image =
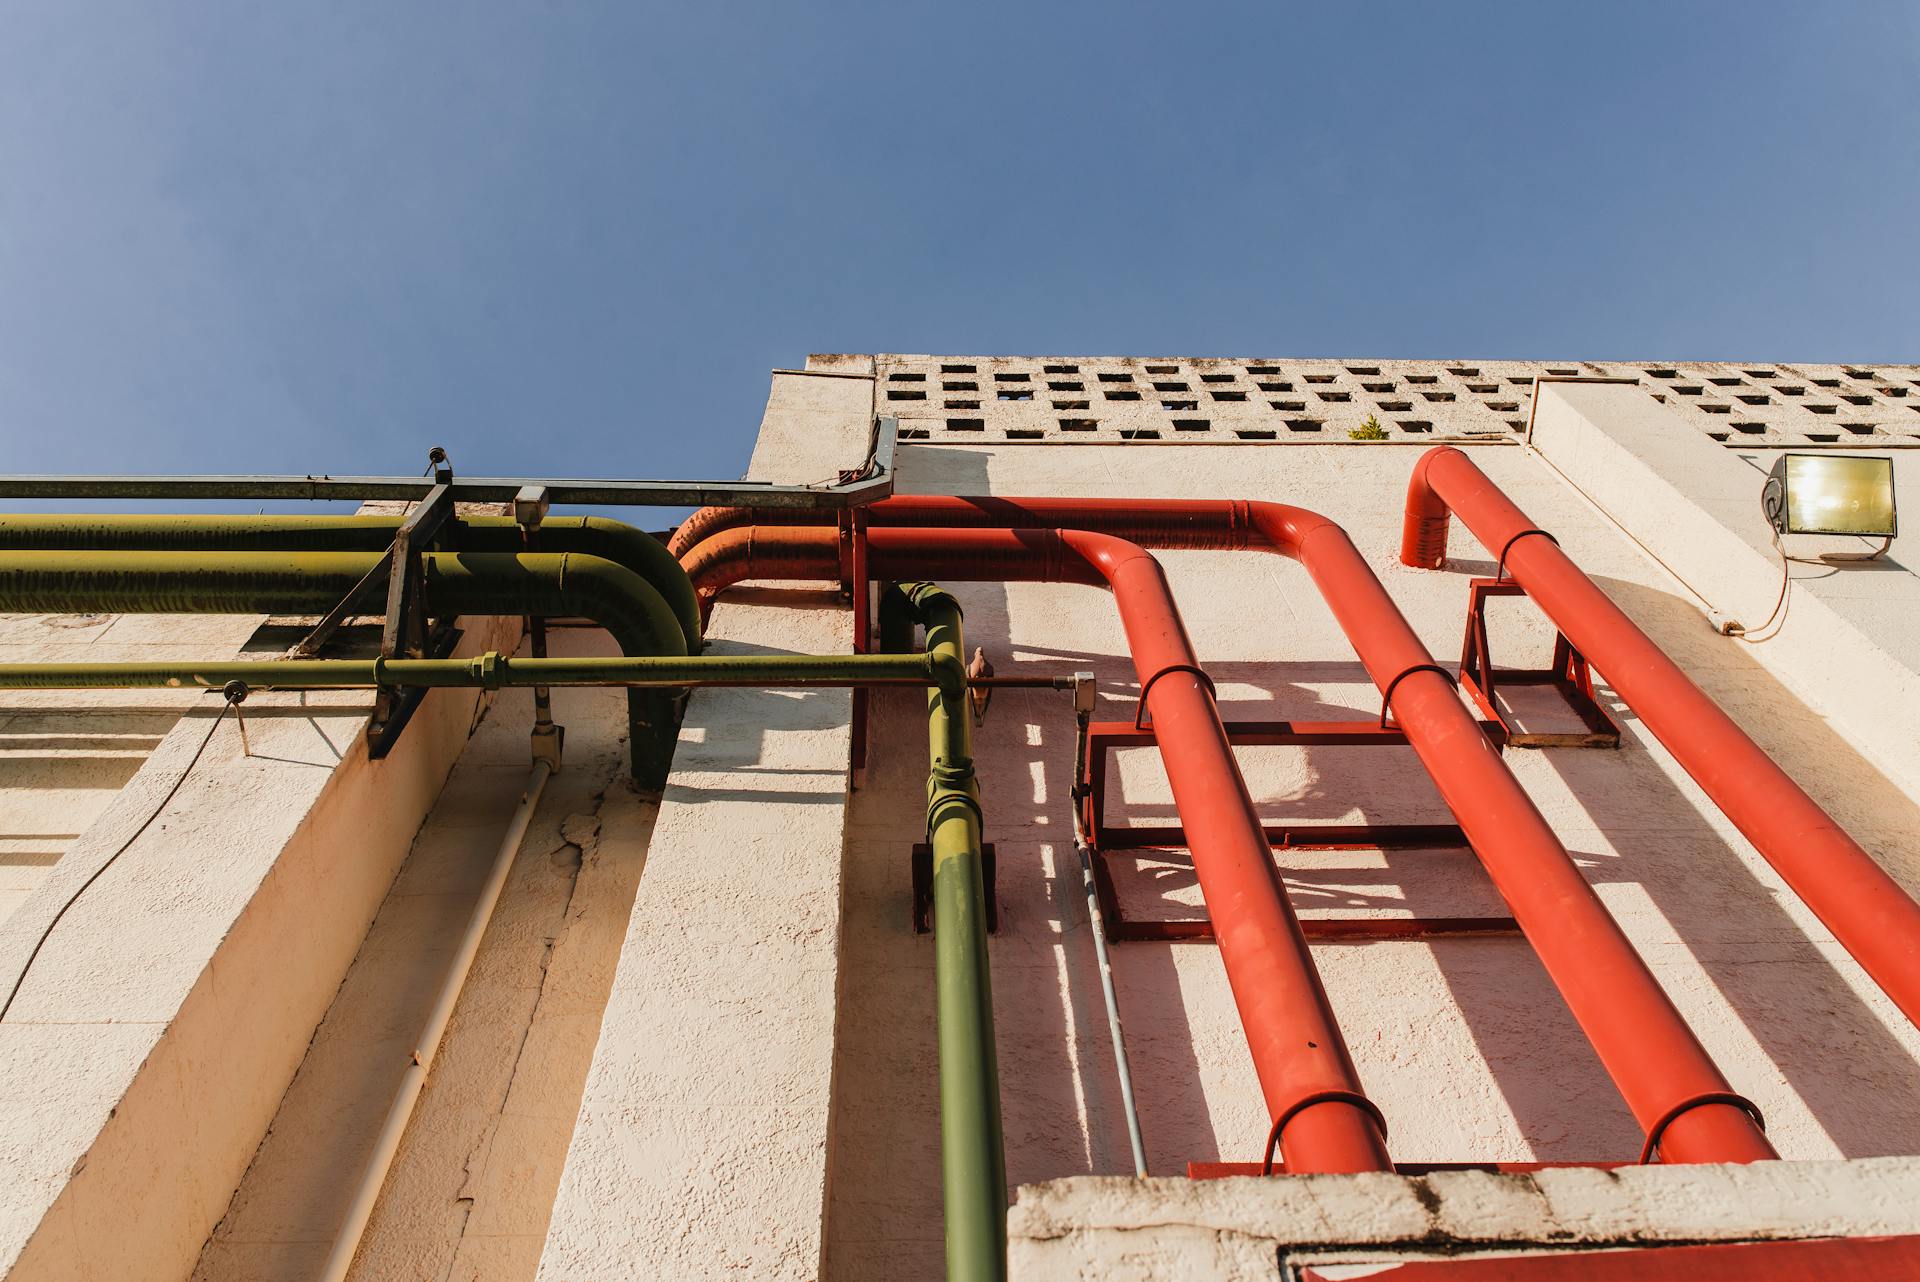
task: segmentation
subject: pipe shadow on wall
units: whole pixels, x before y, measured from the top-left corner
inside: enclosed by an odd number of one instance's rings
[[[1723,999],[1840,1152],[1849,1159],[1920,1152],[1920,1063],[1784,906],[1778,893],[1753,871],[1765,862],[1734,847],[1684,791],[1644,752],[1548,751],[1543,756],[1601,829],[1620,834],[1657,824],[1681,835],[1683,847],[1621,856],[1588,868],[1589,879],[1631,881],[1642,888]],[[1689,677],[1733,714],[1744,730],[1898,878],[1900,843],[1920,832],[1920,806],[1743,647],[1729,641],[1715,655],[1719,666],[1690,665]],[[1595,580],[1657,642],[1677,655],[1700,627],[1698,612],[1679,597],[1642,584],[1609,578]],[[1637,719],[1606,689],[1608,711],[1626,728]],[[1750,1086],[1733,1070],[1736,1090]]]
[[[1359,1066],[1388,1115],[1392,1153],[1401,1161],[1454,1161],[1496,1157],[1571,1160],[1631,1156],[1641,1142],[1638,1128],[1531,947],[1514,935],[1314,944],[1313,949]],[[1237,752],[1264,820],[1281,823],[1446,823],[1451,817],[1410,749],[1371,747],[1242,749]],[[1281,852],[1275,857],[1297,914],[1307,915],[1484,916],[1505,912],[1488,877],[1468,850],[1438,848],[1356,852]],[[1370,720],[1379,714],[1378,694],[1359,662],[1207,661],[1201,661],[1222,690],[1224,720]],[[1486,1152],[1486,1119],[1471,1115],[1478,1101],[1467,1085],[1448,1103],[1446,1088],[1415,1081],[1423,1049],[1436,1046],[1431,1021],[1461,1019],[1528,1150]],[[1177,854],[1154,864],[1150,883],[1121,887],[1130,914],[1171,919],[1202,917],[1190,861]],[[1434,1005],[1393,961],[1418,948],[1430,957],[1447,997]],[[1109,817],[1136,823],[1176,823],[1170,802],[1108,803]],[[1213,946],[1126,944],[1116,950],[1130,957],[1136,949]],[[1448,1141],[1459,1134],[1483,1141],[1472,1153]],[[1417,1120],[1404,1113],[1416,1101],[1424,1111]],[[1258,1152],[1234,1152],[1233,1160],[1253,1160]]]

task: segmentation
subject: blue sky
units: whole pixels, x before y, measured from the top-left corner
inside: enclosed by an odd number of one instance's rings
[[[744,466],[771,369],[822,351],[1920,360],[1920,6],[1905,4],[774,5],[770,4],[218,4],[0,3],[0,470],[407,472],[440,442],[467,474],[733,476]]]

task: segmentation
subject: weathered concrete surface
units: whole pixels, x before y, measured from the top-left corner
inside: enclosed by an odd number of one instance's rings
[[[566,730],[566,763],[549,783],[500,899],[356,1258],[354,1278],[532,1278],[648,840],[655,807],[630,784],[625,696],[613,690],[562,689],[553,691],[554,717]],[[517,800],[528,769],[532,692],[514,689],[497,695],[420,830],[231,1204],[204,1250],[194,1277],[202,1282],[300,1282],[315,1275],[326,1255]],[[552,629],[548,652],[556,656],[618,654],[610,638],[598,629]]]
[[[4,921],[37,889],[69,846],[102,815],[187,708],[207,702],[201,692],[163,691],[71,692],[0,691],[0,921]],[[45,615],[0,617],[0,662],[76,662],[229,655],[243,645],[258,621],[252,617]]]
[[[1348,433],[1371,419],[1390,443],[1423,444],[1459,437],[1513,441],[1527,428],[1536,375],[1635,379],[1669,408],[1672,424],[1705,440],[1740,446],[1913,445],[1920,434],[1920,366],[1708,362],[1443,360],[1293,358],[871,355],[811,356],[809,370],[875,375],[875,412],[899,416],[904,439],[946,444],[1022,442],[1047,446],[1135,444],[1309,446],[1349,440]]]
[[[709,689],[691,698],[602,1025],[538,1276],[548,1281],[739,1276],[806,1280],[820,1271],[834,1049],[850,697],[841,690],[782,691]],[[751,477],[796,482],[827,480],[865,457],[870,387],[864,380],[777,374]],[[785,588],[759,597],[746,588],[713,613],[710,654],[844,653],[852,639],[844,605],[833,591]]]
[[[0,1266],[10,1278],[185,1277],[251,1154],[471,722],[475,693],[449,690],[430,695],[397,750],[379,764],[364,757],[365,695],[256,695],[245,708],[252,755],[243,757],[236,727],[223,724],[165,812],[115,861],[114,855],[178,781],[216,714],[203,696],[0,931],[0,973],[10,985],[49,921],[89,876],[112,861],[48,935],[0,1032]],[[233,622],[153,619],[133,652],[91,652],[96,659],[156,657],[156,638],[205,658],[217,636],[234,649]],[[112,692],[114,705],[179,707],[178,692]],[[31,700],[42,707],[103,706],[100,697],[46,691]],[[487,626],[467,629],[469,649],[498,644]]]
[[[1009,1216],[1011,1273],[1019,1282],[1078,1282],[1091,1277],[1116,1282],[1274,1282],[1292,1275],[1281,1266],[1338,1261],[1357,1264],[1532,1243],[1564,1248],[1915,1233],[1920,1230],[1920,1163],[1910,1157],[1734,1166],[1627,1167],[1614,1171],[1567,1169],[1515,1175],[1453,1171],[1416,1178],[1375,1175],[1220,1180],[1077,1178],[1024,1186]]]
[[[1508,762],[1736,1087],[1758,1101],[1782,1154],[1798,1160],[1920,1152],[1920,1034],[1906,1024],[1667,755],[1607,696],[1626,733],[1622,751],[1510,751]],[[1401,1161],[1632,1160],[1642,1137],[1532,952],[1516,937],[1319,946],[1314,951],[1368,1091],[1386,1112]],[[940,1199],[931,944],[910,934],[905,854],[922,816],[916,701],[892,692],[877,701],[869,779],[852,804],[826,1276],[840,1279],[933,1276],[940,1267]],[[989,839],[999,844],[1002,929],[991,947],[1010,1176],[1013,1184],[1127,1170],[1126,1138],[1067,822],[1074,726],[1063,695],[1001,690],[976,741]],[[1468,574],[1491,574],[1493,556],[1457,530],[1447,572],[1414,571],[1396,561],[1410,448],[1166,449],[911,446],[903,452],[901,484],[914,492],[1250,497],[1300,502],[1339,518],[1438,659],[1458,656]],[[1920,806],[1739,643],[1714,636],[1659,568],[1541,463],[1514,449],[1477,449],[1473,457],[1881,860],[1905,868],[1920,837]],[[1178,1175],[1189,1160],[1258,1160],[1268,1122],[1216,950],[1207,946],[1124,943],[1114,955],[1152,1171]],[[1274,556],[1166,552],[1161,556],[1228,717],[1359,718],[1378,716],[1379,697],[1300,567]],[[970,636],[1003,672],[1096,670],[1105,718],[1130,717],[1135,680],[1109,596],[1081,586],[959,584]],[[1441,821],[1446,815],[1406,750],[1243,750],[1240,758],[1263,814],[1299,822]],[[1296,904],[1309,915],[1497,912],[1487,878],[1461,854],[1409,851],[1370,856],[1288,856],[1283,865]],[[1514,667],[1545,664],[1552,632],[1525,601],[1494,606],[1495,660]],[[1168,793],[1152,752],[1125,754],[1113,814],[1140,822],[1169,817]],[[1131,906],[1162,916],[1192,915],[1192,873],[1166,860],[1122,886]]]
[[[1834,565],[1792,563],[1789,594],[1780,624],[1760,630],[1780,592],[1784,566],[1760,507],[1761,487],[1779,452],[1732,452],[1685,428],[1670,405],[1658,403],[1642,387],[1550,384],[1544,390],[1532,441],[1543,457],[1714,611],[1741,622],[1756,635],[1744,646],[1809,704],[1825,713],[1880,766],[1920,789],[1920,744],[1909,729],[1920,713],[1920,587],[1903,539],[1877,561]],[[1813,558],[1829,551],[1856,556],[1879,542],[1847,537],[1790,535],[1784,541],[1794,556]],[[1894,453],[1897,506],[1909,513],[1920,510],[1920,454]]]

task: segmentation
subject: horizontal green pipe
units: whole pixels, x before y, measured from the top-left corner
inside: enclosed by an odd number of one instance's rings
[[[0,515],[0,551],[303,552],[383,552],[392,541],[404,513],[340,516],[282,515],[122,515],[60,514]],[[600,557],[633,571],[658,590],[678,619],[689,652],[696,651],[701,639],[700,610],[693,587],[678,562],[658,539],[632,525],[602,517],[547,517],[529,548],[522,527],[511,517],[467,515],[450,522],[433,542],[436,550],[478,553],[574,553]],[[378,610],[387,585],[382,580],[379,597],[369,597],[366,609]]]
[[[381,558],[378,552],[286,552],[0,551],[0,613],[79,612],[217,614],[322,614],[349,595]],[[657,590],[643,577],[602,557],[562,553],[429,553],[423,555],[426,606],[434,616],[517,615],[544,617],[583,615],[608,630],[626,656],[679,656],[689,649],[680,622]],[[672,694],[634,689],[628,696],[634,776],[648,787],[665,782],[677,717]],[[375,598],[376,586],[369,584],[363,595]]]
[[[0,689],[219,688],[238,680],[252,690],[355,689],[415,687],[576,687],[681,688],[718,685],[793,686],[905,685],[965,688],[965,669],[950,655],[752,656],[517,658],[491,652],[469,659],[349,659],[200,662],[58,663],[0,664]]]

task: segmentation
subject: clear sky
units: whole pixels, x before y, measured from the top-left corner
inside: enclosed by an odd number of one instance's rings
[[[0,470],[414,472],[439,442],[467,474],[735,476],[744,465],[772,369],[821,351],[1523,358],[1527,357],[1920,360],[1920,3],[1102,4],[187,3],[0,2]]]

